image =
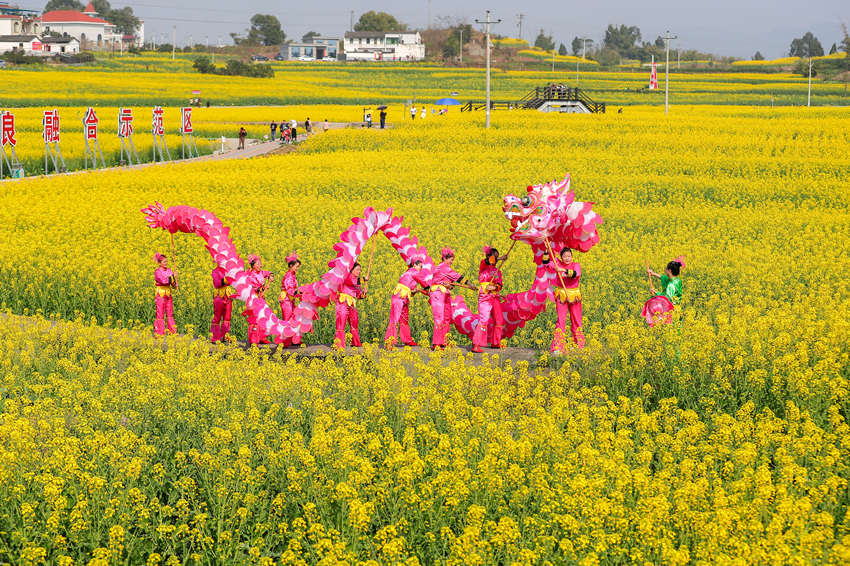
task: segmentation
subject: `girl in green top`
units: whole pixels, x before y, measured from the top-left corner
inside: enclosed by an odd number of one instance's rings
[[[653,284],[652,291],[655,294],[660,294],[666,296],[675,306],[681,302],[683,285],[680,276],[680,270],[684,267],[684,263],[681,257],[667,263],[664,275],[656,273],[649,269],[647,270],[650,277],[654,276],[660,278],[660,291],[656,289]]]

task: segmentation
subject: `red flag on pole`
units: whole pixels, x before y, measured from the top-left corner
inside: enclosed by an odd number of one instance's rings
[[[649,87],[650,90],[658,90],[658,82],[656,64],[654,60],[654,56],[653,55],[651,66],[651,73]]]

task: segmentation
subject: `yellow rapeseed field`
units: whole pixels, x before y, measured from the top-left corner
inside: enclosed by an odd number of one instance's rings
[[[294,153],[247,161],[183,164],[4,182],[0,192],[0,364],[4,377],[0,410],[0,561],[12,563],[105,564],[434,564],[846,564],[850,559],[848,388],[850,384],[850,189],[850,143],[842,109],[674,106],[667,118],[658,107],[629,107],[620,115],[546,115],[531,111],[493,112],[493,129],[484,131],[481,114],[458,114],[400,122],[401,106],[390,107],[391,130],[347,129],[316,135]],[[176,336],[163,344],[152,339],[154,250],[171,254],[167,233],[148,229],[138,209],[154,201],[211,209],[225,222],[241,254],[258,253],[281,278],[285,255],[294,249],[302,256],[301,283],[312,281],[325,269],[338,235],[365,206],[394,207],[433,255],[444,244],[455,248],[459,270],[474,276],[482,243],[507,247],[507,223],[501,212],[502,196],[570,172],[576,193],[604,218],[600,243],[581,258],[587,348],[556,360],[543,354],[531,365],[486,358],[480,366],[455,348],[423,358],[409,351],[378,354],[392,288],[405,267],[385,242],[379,242],[367,300],[361,304],[361,333],[370,344],[362,355],[307,361],[227,347],[212,352],[205,341]],[[211,262],[199,238],[178,233],[176,315],[180,332],[205,338],[211,312]],[[644,262],[657,269],[679,253],[687,256],[681,324],[650,331],[637,315],[649,293]],[[529,251],[520,243],[504,268],[506,292],[527,289],[534,275]],[[509,344],[547,350],[555,320],[551,308],[512,338]],[[430,332],[428,306],[416,298],[410,305],[415,336]],[[331,342],[332,312],[323,312],[308,342]],[[236,314],[234,333],[244,337],[244,324]],[[358,107],[327,111],[359,114]]]

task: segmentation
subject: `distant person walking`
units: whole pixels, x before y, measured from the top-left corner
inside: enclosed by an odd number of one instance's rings
[[[423,106],[421,110],[421,118],[424,119],[426,118],[427,114],[427,108]]]
[[[240,127],[240,129],[238,133],[238,149],[244,149],[245,147],[245,140],[247,136],[247,131],[244,127]]]
[[[380,127],[381,129],[385,129],[386,123],[387,113],[386,109],[382,109],[380,112],[379,116],[380,122]]]
[[[323,122],[323,132],[327,132],[329,128],[329,123],[326,117]]]
[[[417,110],[415,106],[411,106],[410,111],[412,121],[413,120],[415,120],[416,114],[416,110]]]
[[[297,140],[297,121],[293,118],[290,123],[291,137],[292,142],[295,143]]]
[[[270,125],[270,138],[273,142],[275,139],[275,137],[277,129],[277,123],[273,120]]]
[[[312,129],[312,124],[309,117],[308,116],[304,124],[306,133],[311,133]]]

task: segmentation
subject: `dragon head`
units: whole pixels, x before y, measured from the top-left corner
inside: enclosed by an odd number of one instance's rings
[[[603,221],[592,209],[593,203],[577,202],[570,186],[570,178],[568,174],[563,181],[556,181],[527,187],[527,193],[521,197],[510,195],[504,197],[503,211],[511,226],[511,238],[533,244],[541,244],[548,240],[554,245],[565,246],[585,252],[600,240],[595,227]]]

